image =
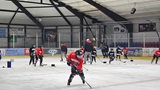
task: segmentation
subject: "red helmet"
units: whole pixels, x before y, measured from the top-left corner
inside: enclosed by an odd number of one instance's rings
[[[87,39],[86,42],[88,43],[92,43],[90,39]]]

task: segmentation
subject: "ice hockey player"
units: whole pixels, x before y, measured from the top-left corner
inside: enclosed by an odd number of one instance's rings
[[[36,60],[35,62],[35,58],[37,61],[36,51],[36,47],[34,43],[30,49],[29,48],[30,57],[29,66],[32,62],[32,64],[35,64]]]
[[[113,49],[110,50],[108,56],[109,54],[109,64],[112,64],[110,63],[114,60],[115,56],[115,53]]]
[[[119,45],[116,49],[116,59],[117,61],[117,57],[121,62],[121,60],[122,51]]]
[[[67,58],[67,65],[70,66],[71,66],[71,73],[69,77],[67,85],[71,85],[69,84],[71,83],[73,78],[74,78],[75,75],[79,75],[81,78],[83,85],[85,82],[85,77],[83,71],[83,64],[84,60],[83,59],[83,55],[81,50],[76,50],[78,51],[72,52],[70,53]]]
[[[122,50],[124,55],[124,59],[128,59],[128,48],[124,47]]]
[[[0,49],[0,61],[2,58],[2,54]]]
[[[152,59],[151,64],[152,64],[156,57],[156,61],[155,64],[159,63],[158,62],[158,60],[160,56],[160,47],[159,49],[155,51]]]
[[[91,65],[93,61],[93,59],[96,64],[96,60],[97,52],[96,47],[94,47],[91,53],[92,57],[92,59],[90,63]]]
[[[40,60],[40,66],[44,66],[42,64],[43,61],[44,51],[42,46],[39,46],[36,50],[36,54],[38,58],[35,63],[35,66],[39,58]]]
[[[84,48],[85,52],[84,57],[84,64],[86,64],[87,59],[87,55],[89,58],[91,63],[92,58],[91,53],[93,49],[93,45],[91,40],[90,39],[86,39],[86,42]]]
[[[65,57],[66,59],[67,55],[67,44],[63,43],[65,44],[61,44],[61,60],[59,61],[63,61],[63,57]]]
[[[103,44],[102,47],[101,51],[102,51],[103,58],[108,58],[109,46],[106,44],[107,45]]]

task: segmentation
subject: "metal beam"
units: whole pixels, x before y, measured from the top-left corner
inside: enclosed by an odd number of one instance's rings
[[[92,0],[82,0],[90,4],[98,9],[106,15],[110,17],[112,20],[117,21],[129,21],[127,19],[119,15],[112,11],[101,5],[97,3]],[[133,24],[124,24],[124,25],[125,26],[127,30],[130,35],[130,42],[133,42],[132,37],[133,39],[133,34],[132,36],[133,32]],[[122,25],[123,26],[122,24],[119,25]]]
[[[64,15],[60,10],[55,4],[53,1],[54,0],[50,0],[51,3],[59,13],[65,20],[71,27],[72,25],[70,22]]]
[[[83,21],[83,17],[81,17],[80,20],[80,47],[83,46],[84,46],[84,41],[83,43],[84,40],[83,39],[84,27],[83,29],[84,24]]]
[[[40,3],[43,3],[43,0],[40,0]]]
[[[26,1],[20,1],[19,2],[27,3],[36,4],[47,5],[53,5],[49,3],[43,3],[43,1],[38,2]],[[61,7],[62,6],[57,5],[57,7]],[[52,7],[53,7],[54,6],[52,6]]]
[[[97,3],[92,0],[82,0],[90,4],[98,9],[106,15],[108,16],[115,21],[127,21],[127,19],[119,15],[112,11],[101,5]]]
[[[45,25],[45,27],[54,27],[58,26],[59,28],[59,26],[64,27],[69,26],[67,25]],[[77,24],[75,25],[71,25],[73,26],[77,26],[77,27],[81,25]],[[84,24],[83,26],[89,26],[85,24]],[[91,25],[91,24],[90,23],[90,25]]]
[[[5,9],[0,9],[0,11],[5,12],[12,12],[23,13],[22,11],[9,10]]]
[[[19,9],[18,7],[11,19],[8,24],[8,39],[7,44],[8,42],[8,47],[10,47],[10,25],[13,20]]]
[[[30,24],[26,24],[14,23],[9,24],[12,25],[22,26],[26,25],[27,26],[38,26],[36,25]],[[8,23],[0,23],[2,25],[8,25]]]
[[[49,3],[43,3],[39,2],[27,1],[18,0],[18,3],[19,2],[27,3],[36,4],[40,4],[43,5],[41,4],[46,5],[52,5]],[[5,0],[8,1],[17,1],[17,0]]]
[[[42,24],[38,21],[37,21],[35,17],[33,17],[31,13],[24,8],[17,0],[12,0],[13,3],[25,13],[34,23],[42,29],[44,28]]]
[[[66,3],[61,2],[58,0],[54,0],[55,2],[59,4],[59,6],[63,6],[67,8],[69,10],[74,14],[80,18],[80,17],[84,16],[92,20],[94,24],[95,23],[100,23],[102,21],[97,20],[97,19],[85,14],[86,13],[83,13],[76,9],[70,6],[65,4]]]
[[[51,5],[53,6],[50,5],[48,6],[27,6],[23,8],[51,8],[55,6]]]
[[[100,10],[95,9],[97,10],[90,10],[82,11],[87,13],[90,12],[96,12]]]
[[[61,17],[63,16],[35,16],[35,18],[55,18],[58,17],[56,18]],[[77,17],[74,15],[67,15],[64,17]]]
[[[27,37],[26,33],[27,35],[26,29],[27,31],[27,27],[25,25],[24,28],[24,49],[26,46],[26,35]]]
[[[70,32],[71,30],[70,40],[71,38],[71,48],[73,48],[73,33],[74,35],[73,31],[73,27],[71,25],[70,29],[71,28]]]
[[[86,23],[92,35],[95,39],[96,42],[96,37],[92,31],[92,30],[89,25],[86,19],[84,17],[84,20]]]
[[[13,20],[19,9],[18,7],[16,11],[14,14],[8,24],[9,26]]]

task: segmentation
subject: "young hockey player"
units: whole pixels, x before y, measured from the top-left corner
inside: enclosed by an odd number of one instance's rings
[[[111,63],[114,59],[115,58],[115,54],[113,49],[110,50],[108,56],[109,54],[109,64],[111,64]]]
[[[93,45],[91,40],[89,39],[87,39],[84,47],[85,52],[84,57],[84,63],[85,65],[87,60],[88,62],[87,57],[89,57],[91,63],[92,58],[91,53],[93,49]]]
[[[66,59],[67,55],[67,44],[63,43],[65,44],[61,44],[61,61],[63,61],[63,57],[65,57]]]
[[[117,61],[117,57],[121,62],[121,59],[122,51],[120,47],[118,46],[116,49],[116,59]]]
[[[108,53],[109,49],[108,45],[103,45],[101,50],[102,52],[103,58],[108,58]]]
[[[0,49],[0,61],[2,58],[2,54]]]
[[[78,51],[72,52],[70,53],[67,58],[67,65],[70,66],[71,66],[71,73],[69,77],[67,85],[71,85],[69,84],[71,83],[73,78],[74,78],[75,75],[79,75],[81,78],[83,85],[85,82],[85,77],[83,71],[83,64],[84,60],[83,59],[83,55],[81,50],[76,50]]]
[[[156,57],[156,61],[155,64],[159,63],[158,62],[158,61],[160,54],[160,47],[159,49],[155,51],[152,59],[151,64],[152,64]]]
[[[36,50],[36,54],[38,58],[36,61],[35,66],[39,58],[40,60],[40,66],[44,66],[42,64],[43,61],[44,51],[42,46],[39,46]]]
[[[124,55],[124,59],[128,59],[128,48],[124,47],[122,50]]]
[[[94,46],[92,53],[91,51],[91,53],[92,59],[90,65],[91,63],[92,65],[93,59],[96,64],[96,60],[97,52]]]
[[[30,49],[29,48],[30,57],[29,66],[32,62],[32,64],[35,64],[36,60],[35,62],[35,58],[37,60],[38,59],[36,55],[36,47],[34,43]]]

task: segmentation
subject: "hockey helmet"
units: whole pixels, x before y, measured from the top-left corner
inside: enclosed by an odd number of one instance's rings
[[[86,41],[87,43],[91,43],[93,42],[89,39],[87,39]]]
[[[32,47],[35,48],[37,46],[34,44],[32,44]]]
[[[76,50],[76,52],[75,52],[77,56],[81,56],[83,54],[81,50]]]

